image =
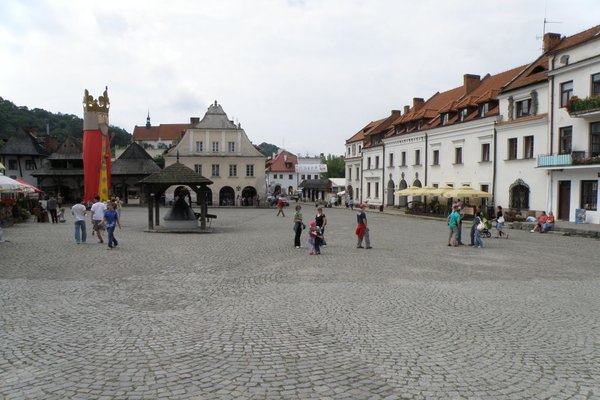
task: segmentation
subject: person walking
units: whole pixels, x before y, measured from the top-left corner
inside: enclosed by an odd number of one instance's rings
[[[91,207],[91,220],[93,228],[92,233],[96,235],[100,243],[104,243],[102,235],[102,230],[104,229],[102,226],[102,220],[104,219],[104,215],[107,209],[106,205],[100,201],[99,195],[94,197],[95,202]]]
[[[315,217],[315,221],[317,226],[320,228],[321,234],[321,243],[324,247],[325,246],[327,245],[326,241],[324,237],[325,226],[327,225],[327,219],[324,213],[323,214],[323,210],[322,206],[317,208],[317,213]]]
[[[295,248],[301,248],[300,241],[301,233],[305,226],[303,222],[303,216],[301,210],[301,206],[297,205],[295,208],[295,212],[293,216],[293,228],[295,235],[294,240],[294,244]]]
[[[276,216],[282,215],[282,217],[285,217],[284,210],[283,212],[284,203],[282,198],[280,197],[279,196],[277,203],[278,212],[277,212]]]
[[[484,224],[482,219],[481,216],[476,213],[475,214],[474,220],[473,222],[473,226],[475,226],[474,239],[474,248],[483,248],[482,232],[484,228]]]
[[[357,226],[355,232],[358,238],[357,244],[357,248],[363,248],[362,244],[364,238],[366,249],[371,249],[370,240],[369,229],[366,214],[365,212],[366,206],[365,204],[359,204],[360,211],[357,212]]]
[[[119,216],[116,210],[116,205],[114,202],[110,202],[108,208],[108,210],[104,213],[104,217],[101,224],[106,226],[108,237],[108,248],[111,249],[118,246],[118,242],[114,236],[114,232],[117,225],[121,229],[120,221]]]
[[[496,219],[496,226],[497,234],[494,238],[499,238],[503,236],[507,239],[509,238],[509,235],[503,231],[504,229],[505,219],[503,215],[503,210],[501,206],[497,206],[497,211],[495,221]]]
[[[478,216],[477,206],[473,206],[473,214],[474,216],[473,223],[470,230],[470,241],[469,246],[471,246],[471,247],[475,245],[475,232],[477,229],[477,225],[476,220]]]
[[[86,207],[83,203],[81,198],[76,198],[76,204],[72,205],[71,212],[75,219],[74,226],[74,237],[77,244],[85,243],[87,238],[87,234],[85,220],[85,216],[87,213]]]
[[[458,211],[458,206],[454,205],[453,207],[453,211],[448,215],[447,222],[449,229],[448,246],[458,246],[458,225],[460,221],[460,215]]]
[[[51,222],[54,223],[58,223],[58,218],[57,214],[58,204],[57,199],[53,196],[55,195],[51,195],[49,199],[47,201],[46,207],[51,217]]]

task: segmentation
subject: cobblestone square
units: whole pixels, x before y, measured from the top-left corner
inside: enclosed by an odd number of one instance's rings
[[[22,224],[3,230],[8,243],[0,243],[0,399],[596,399],[600,398],[600,250],[598,240],[510,231],[510,239],[486,239],[484,249],[447,247],[446,223],[370,211],[368,215],[373,249],[356,249],[355,216],[349,209],[325,209],[330,223],[326,228],[327,245],[320,256],[309,256],[304,232],[302,249],[294,249],[290,207],[285,218],[277,217],[275,209],[211,209],[217,216],[212,234],[162,234],[146,232],[147,209],[130,207],[123,210],[123,229],[116,232],[120,248],[110,251],[89,235],[87,244],[75,244],[72,219],[63,224]],[[305,223],[314,213],[314,205],[304,204]],[[468,243],[468,227],[464,227],[463,241]]]

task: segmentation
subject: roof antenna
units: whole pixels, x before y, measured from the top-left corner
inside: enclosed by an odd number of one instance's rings
[[[537,36],[536,35],[536,40],[542,40],[542,45],[541,50],[544,51],[543,39],[546,33],[546,25],[549,24],[560,24],[563,22],[555,21],[548,21],[546,15],[547,17],[547,0],[546,2],[544,14],[543,25],[543,33],[541,37]]]

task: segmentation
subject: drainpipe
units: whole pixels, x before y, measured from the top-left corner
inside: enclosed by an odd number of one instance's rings
[[[361,154],[360,169],[360,182],[361,182],[359,191],[360,197],[359,203],[360,205],[363,201],[362,197],[363,195],[364,176],[363,172],[364,154]]]
[[[385,154],[385,144],[386,143],[382,142],[382,154],[383,152],[382,159],[382,184],[381,189],[382,199],[380,208],[380,212],[383,212],[385,202],[386,198],[385,193],[386,188],[385,179],[385,165],[386,161]]]
[[[550,154],[553,155],[553,140],[554,110],[554,74],[550,78],[550,111],[549,109],[550,117]],[[555,61],[555,56],[553,56],[551,62],[551,69],[553,72]]]
[[[492,206],[495,206],[495,196],[496,188],[495,184],[497,171],[497,131],[496,127],[497,121],[494,121],[493,138],[493,163],[492,186],[491,190],[492,196]]]
[[[428,134],[429,133],[425,132],[425,142],[424,157],[425,163],[424,174],[424,178],[425,186],[427,186],[428,182]]]

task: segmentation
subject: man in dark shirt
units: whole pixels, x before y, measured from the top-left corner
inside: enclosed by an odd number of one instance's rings
[[[366,205],[361,203],[360,210],[357,214],[357,225],[355,233],[358,237],[357,248],[363,248],[362,243],[364,238],[366,249],[371,249],[369,233],[369,229],[367,223],[367,219],[365,211]]]

